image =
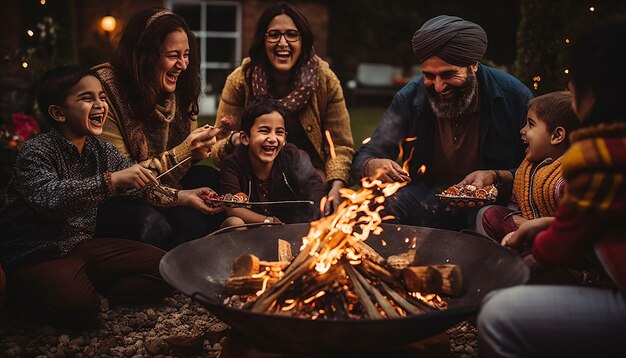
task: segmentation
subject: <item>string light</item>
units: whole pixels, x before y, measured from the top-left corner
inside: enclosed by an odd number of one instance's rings
[[[46,0],[40,0],[40,4],[43,5],[47,4],[46,3]]]
[[[565,43],[569,44],[570,43],[570,39],[568,38],[566,38],[565,41]]]
[[[28,67],[28,63],[24,61],[25,62],[21,62],[23,63],[21,64],[24,69],[26,69]]]
[[[27,33],[29,37],[30,37],[34,36],[34,32],[33,31],[29,29],[28,31],[27,29]]]
[[[567,69],[565,69],[564,72],[565,74],[569,74],[569,70]]]
[[[592,12],[595,11],[595,7],[591,6],[593,7],[591,7],[588,9]]]

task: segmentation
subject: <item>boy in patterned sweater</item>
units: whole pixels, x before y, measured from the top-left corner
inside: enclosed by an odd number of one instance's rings
[[[97,209],[99,204],[113,195],[126,194],[158,206],[188,205],[204,211],[209,209],[199,195],[211,193],[209,188],[181,191],[161,186],[148,170],[137,164],[132,166],[110,143],[94,138],[101,133],[108,109],[105,95],[100,82],[88,69],[69,66],[52,70],[43,77],[38,100],[40,109],[51,124],[50,131],[26,142],[18,155],[8,187],[5,205],[0,210],[0,259],[7,273],[7,297],[10,304],[20,305],[57,325],[78,329],[97,325],[101,295],[109,299],[109,304],[156,302],[172,292],[172,288],[161,278],[158,267],[164,251],[141,242],[110,238],[94,237]]]
[[[505,207],[496,205],[488,206],[478,211],[476,227],[478,232],[499,242],[509,233],[514,231],[525,221],[541,217],[553,216],[563,191],[564,181],[561,174],[561,158],[570,146],[568,137],[570,133],[578,128],[580,124],[572,109],[572,95],[568,92],[560,91],[546,94],[532,99],[528,104],[527,122],[520,132],[523,142],[527,145],[525,157],[516,172],[513,185],[513,192],[509,205]]]

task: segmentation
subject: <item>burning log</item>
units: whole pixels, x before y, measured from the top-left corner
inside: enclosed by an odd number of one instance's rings
[[[232,295],[239,295],[254,294],[264,289],[264,287],[270,286],[276,283],[279,279],[266,276],[261,277],[247,276],[240,276],[236,277],[229,277],[226,282],[225,287],[227,292]]]
[[[431,293],[437,291],[442,285],[442,278],[440,273],[431,266],[415,266],[411,267],[407,267],[400,272],[405,285],[410,291],[425,292]]]
[[[460,267],[457,265],[448,264],[444,265],[416,266],[404,268],[401,272],[402,277],[407,288],[412,291],[442,294],[453,296],[458,296],[461,294],[463,281]]]
[[[278,261],[283,262],[291,262],[293,258],[291,247],[291,245],[288,241],[280,239],[278,239]]]
[[[393,268],[397,270],[401,270],[417,262],[417,254],[415,249],[408,250],[408,252],[396,255],[393,255],[387,258],[386,262]]]
[[[442,280],[442,285],[440,290],[438,291],[439,293],[451,296],[456,297],[461,295],[463,286],[463,281],[460,266],[451,264],[447,264],[443,265],[433,265],[432,267],[440,273]]]

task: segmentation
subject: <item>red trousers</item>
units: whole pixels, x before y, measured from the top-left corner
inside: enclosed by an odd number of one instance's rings
[[[100,295],[106,297],[111,305],[122,303],[148,303],[157,302],[174,291],[161,277],[159,271],[159,263],[165,252],[153,246],[135,241],[110,238],[95,238],[79,244],[63,258],[24,264],[7,274],[7,295],[11,303],[17,304],[36,313],[45,320],[60,326],[79,329],[97,325],[100,308]]]

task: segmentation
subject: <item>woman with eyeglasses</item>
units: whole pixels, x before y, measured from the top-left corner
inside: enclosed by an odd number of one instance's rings
[[[93,67],[104,88],[110,108],[101,137],[115,145],[126,158],[147,168],[163,183],[171,187],[188,189],[202,187],[216,188],[219,183],[217,170],[208,166],[191,164],[207,157],[216,139],[217,129],[207,126],[198,128],[197,120],[200,85],[199,73],[200,69],[198,42],[182,17],[164,8],[148,8],[132,16],[122,31],[111,62]],[[102,205],[99,210],[97,231],[99,235],[137,239],[165,249],[171,248],[182,242],[202,237],[217,228],[224,219],[224,215],[210,215],[222,210],[206,206],[204,212],[188,208],[178,208],[159,209],[129,201],[113,199]]]
[[[327,63],[315,54],[313,46],[313,36],[306,18],[298,9],[288,3],[280,2],[267,8],[259,18],[249,52],[249,58],[244,59],[242,65],[230,74],[224,87],[217,112],[216,127],[220,128],[224,138],[217,142],[211,155],[217,166],[239,143],[240,120],[245,107],[256,97],[269,96],[277,100],[286,114],[285,118],[288,141],[308,153],[314,166],[326,184],[329,198],[324,212],[331,213],[340,202],[339,189],[346,186],[354,150],[349,117],[340,82]]]

